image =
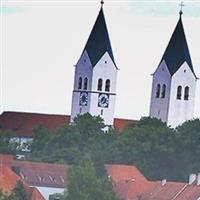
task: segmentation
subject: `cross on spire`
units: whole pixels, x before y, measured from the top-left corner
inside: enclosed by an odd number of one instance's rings
[[[185,6],[182,1],[179,5],[181,9],[180,10],[179,15],[180,13],[180,17],[183,13],[183,7]]]
[[[105,0],[101,0],[100,2],[102,7],[103,7],[104,1]]]

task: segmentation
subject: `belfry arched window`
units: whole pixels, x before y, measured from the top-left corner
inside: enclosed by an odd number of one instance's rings
[[[87,76],[84,80],[84,90],[87,90],[88,81]]]
[[[98,80],[98,83],[97,90],[102,91],[102,87],[103,81],[101,78]]]
[[[106,80],[105,91],[108,91],[109,93],[110,89],[110,80],[108,79]]]
[[[160,94],[160,84],[157,84],[156,91],[156,98],[159,98]]]
[[[181,99],[182,95],[182,86],[178,86],[177,91],[177,99]]]
[[[188,100],[189,98],[189,87],[187,86],[185,87],[184,96],[184,100]]]
[[[82,89],[82,77],[79,77],[78,84],[78,89]]]
[[[162,88],[161,98],[165,98],[166,89],[166,85],[164,84],[163,83]]]

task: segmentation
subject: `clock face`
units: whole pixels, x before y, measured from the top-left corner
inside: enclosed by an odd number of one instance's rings
[[[107,94],[99,94],[98,102],[98,106],[100,107],[107,108],[109,105],[109,95]]]
[[[79,105],[82,106],[87,106],[88,98],[88,93],[86,92],[81,92],[80,94]]]

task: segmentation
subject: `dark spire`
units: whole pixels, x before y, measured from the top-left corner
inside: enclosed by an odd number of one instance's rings
[[[192,62],[191,60],[189,51],[185,35],[181,16],[183,12],[182,11],[182,6],[180,12],[180,17],[175,29],[170,40],[168,45],[162,58],[161,61],[161,63],[164,59],[168,67],[170,74],[173,75],[179,68],[184,62],[186,62],[194,74],[195,75],[193,68]]]
[[[111,46],[108,32],[107,28],[103,11],[103,1],[101,1],[101,8],[99,12],[98,16],[91,32],[88,40],[84,49],[85,50],[87,50],[87,52],[91,61],[91,62],[94,67],[96,64],[104,54],[107,51],[111,58],[115,65],[115,63],[114,58]]]

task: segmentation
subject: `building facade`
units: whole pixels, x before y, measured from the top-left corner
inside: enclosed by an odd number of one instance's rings
[[[182,124],[184,122],[193,118],[194,107],[195,91],[197,78],[194,71],[184,31],[182,20],[182,11],[180,11],[180,17],[167,47],[162,58],[158,67],[154,73],[153,78],[151,98],[150,109],[150,117],[160,119],[165,122],[172,127],[175,127]]]
[[[103,9],[103,3],[95,23],[85,47],[82,54],[75,67],[75,72],[73,93],[72,97],[71,122],[77,115],[87,113],[87,112],[94,116],[101,116],[104,120],[105,125],[113,125],[114,119],[115,102],[116,94],[117,67],[115,63],[108,32],[105,20]]]

